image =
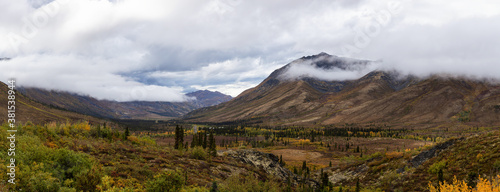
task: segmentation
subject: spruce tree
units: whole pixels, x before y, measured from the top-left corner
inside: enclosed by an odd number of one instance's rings
[[[202,146],[203,144],[203,133],[202,132],[198,132],[198,135],[197,146]]]
[[[182,126],[180,126],[179,131],[179,148],[186,148],[182,145],[184,145],[184,130]]]
[[[216,144],[214,135],[213,130],[210,131],[209,140],[209,151],[210,155],[214,156],[214,158],[217,154],[216,148]]]
[[[129,128],[127,126],[124,134],[124,140],[127,140],[128,136],[130,136]]]
[[[217,192],[218,191],[217,187],[218,189],[217,182],[215,181],[213,181],[210,191],[211,192]]]
[[[191,148],[195,148],[193,147],[197,146],[197,135],[195,134],[193,134],[193,138],[191,144]]]
[[[356,185],[355,192],[360,192],[360,188],[361,190],[360,186],[359,177],[356,182]]]
[[[179,149],[180,137],[180,129],[178,125],[176,125],[175,132],[175,138],[174,149]]]
[[[321,188],[324,189],[329,186],[328,174],[325,171],[324,173],[322,168],[321,170]]]
[[[203,148],[206,149],[207,147],[207,135],[205,132],[203,135]]]

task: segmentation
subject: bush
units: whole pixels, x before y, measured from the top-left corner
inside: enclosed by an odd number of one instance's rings
[[[46,192],[48,192],[59,191],[60,187],[58,180],[51,175],[50,173],[44,172],[38,172],[30,177],[28,182],[28,186],[26,186],[29,191]]]
[[[281,187],[278,183],[271,180],[265,181],[261,181],[257,179],[254,175],[250,174],[250,175],[242,177],[239,175],[233,175],[231,176],[221,184],[219,188],[221,192],[248,192],[259,191],[274,192],[281,191]]]
[[[444,159],[443,161],[437,162],[432,165],[428,168],[428,172],[432,174],[438,174],[440,170],[443,170],[446,166],[446,162]]]
[[[192,158],[200,160],[205,160],[207,158],[207,154],[205,150],[202,147],[198,146],[196,147],[192,150]]]
[[[440,184],[436,187],[432,186],[432,182],[429,182],[429,188],[430,192],[453,192],[458,191],[469,192],[496,192],[500,191],[500,175],[492,181],[491,181],[481,178],[479,178],[479,182],[476,187],[472,187],[468,185],[465,181],[458,181],[455,176],[454,180],[453,178],[453,183],[449,184],[445,182]]]
[[[68,179],[74,179],[78,175],[82,173],[86,172],[92,168],[93,163],[90,159],[90,157],[86,154],[75,152],[65,148],[54,151],[51,160],[53,163],[53,168],[54,168],[53,172],[58,176],[61,181]]]
[[[96,186],[98,186],[101,182],[101,177],[104,175],[102,170],[101,167],[97,166],[93,166],[91,169],[85,170],[76,175],[75,180],[76,178],[75,184],[75,188],[79,190],[86,191],[97,191]]]
[[[147,185],[146,191],[151,192],[175,192],[180,191],[180,190],[183,186],[185,183],[184,178],[180,172],[178,171],[166,171],[168,172],[161,173],[155,176],[153,180],[148,182]]]

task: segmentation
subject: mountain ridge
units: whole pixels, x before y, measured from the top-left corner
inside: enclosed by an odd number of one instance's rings
[[[106,100],[99,100],[92,97],[64,91],[47,90],[39,88],[23,87],[19,87],[18,91],[31,99],[53,107],[102,118],[115,119],[169,119],[181,116],[195,109],[222,103],[233,98],[218,92],[202,91],[197,91],[186,95],[197,99],[184,102],[171,102],[149,101],[135,101],[121,102]]]
[[[395,72],[377,71],[372,71],[358,79],[338,81],[329,81],[308,77],[302,77],[291,80],[284,80],[279,78],[290,65],[306,60],[314,65],[319,61],[322,67],[326,69],[337,66],[344,60],[338,61],[338,57],[323,53],[318,55],[303,57],[290,63],[275,71],[256,87],[247,90],[229,102],[208,108],[199,109],[187,114],[184,119],[190,122],[204,122],[208,123],[241,122],[274,125],[307,125],[311,126],[350,123],[357,123],[430,124],[453,124],[460,123],[499,124],[500,115],[494,106],[500,106],[500,91],[498,85],[483,81],[457,77],[445,77],[437,75],[426,78],[420,78],[413,76],[402,77]],[[370,61],[350,59],[350,62],[365,63]]]

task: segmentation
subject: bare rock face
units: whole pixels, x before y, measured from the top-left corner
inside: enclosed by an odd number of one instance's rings
[[[292,173],[287,169],[281,166],[279,159],[275,154],[265,153],[253,150],[239,150],[235,151],[231,150],[225,152],[225,154],[244,163],[252,165],[263,169],[267,173],[272,175],[278,178],[283,181],[286,181],[290,175],[291,176],[294,177],[293,173]]]
[[[230,150],[223,153],[225,155],[233,158],[247,164],[263,169],[266,173],[274,176],[284,182],[285,182],[289,179],[292,181],[290,181],[293,185],[297,185],[299,183],[306,183],[312,186],[319,186],[318,182],[314,180],[309,178],[305,179],[292,173],[291,171],[282,166],[279,162],[279,157],[273,154],[260,152],[255,150]]]
[[[430,159],[436,156],[441,152],[444,150],[445,150],[457,142],[462,140],[465,138],[461,138],[457,139],[453,139],[437,145],[427,151],[425,151],[416,156],[407,163],[412,167],[417,167],[422,164],[429,159]]]

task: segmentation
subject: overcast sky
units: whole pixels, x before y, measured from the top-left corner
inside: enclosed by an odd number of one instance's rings
[[[0,57],[13,58],[8,61],[0,61],[0,80],[5,82],[9,78],[16,78],[19,85],[70,91],[93,96],[97,98],[123,101],[134,100],[183,101],[183,94],[197,89],[206,89],[236,96],[244,90],[255,86],[276,69],[300,57],[326,52],[332,55],[382,61],[381,68],[396,69],[406,73],[425,75],[436,73],[447,73],[477,77],[500,78],[500,3],[495,0],[474,1],[458,0],[453,1],[425,0],[382,1],[354,0],[312,1],[295,0],[255,1],[228,0],[57,0],[0,0]]]

